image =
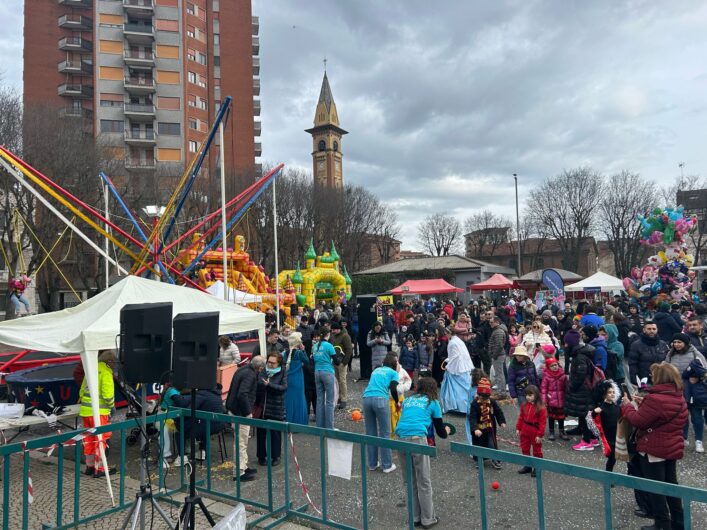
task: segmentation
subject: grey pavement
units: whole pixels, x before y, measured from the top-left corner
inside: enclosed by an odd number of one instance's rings
[[[360,528],[363,502],[368,504],[370,529],[391,529],[406,528],[405,487],[400,469],[388,474],[378,472],[368,473],[368,497],[363,499],[361,493],[360,451],[355,447],[351,481],[336,477],[326,478],[329,519]],[[458,434],[445,440],[438,440],[438,456],[431,462],[435,508],[442,521],[440,528],[480,529],[478,474],[470,458],[450,452],[450,441],[465,442],[463,416],[446,415],[445,420],[457,426]],[[544,473],[544,485],[546,529],[603,528],[603,490],[597,483],[566,476]],[[537,528],[537,515],[535,481],[527,475],[518,475],[516,466],[504,465],[501,471],[486,467],[486,483],[500,482],[499,490],[487,489],[489,528]],[[55,520],[56,463],[43,457],[31,460],[36,500],[30,510],[30,528],[41,528],[41,523]],[[317,508],[323,508],[319,462],[320,451],[318,438],[297,434],[294,439],[304,481]],[[543,448],[546,458],[603,470],[605,459],[598,449],[591,452],[576,452],[570,448],[575,441],[545,441]],[[633,491],[617,487],[612,490],[613,529],[636,529],[651,522],[634,516]],[[707,487],[707,455],[695,453],[693,442],[678,465],[679,483],[701,488]],[[212,490],[234,493],[233,470],[233,437],[227,434],[229,460],[222,464],[215,443],[212,452]],[[89,513],[109,506],[104,481],[81,476],[81,513]],[[242,495],[258,502],[267,502],[267,468],[256,466],[258,470],[256,481],[241,484]],[[13,458],[11,513],[12,521],[18,521],[21,505],[21,461]],[[132,496],[137,489],[138,451],[136,447],[127,447],[128,463],[125,495]],[[352,422],[349,411],[336,411],[335,429],[364,433],[363,422]],[[284,498],[284,465],[273,468],[272,486],[275,506]],[[307,504],[290,461],[289,487],[291,499],[296,507]],[[499,432],[500,438],[513,441],[517,407],[507,403],[503,408],[509,427]],[[348,409],[359,407],[366,381],[355,382],[350,374]],[[693,528],[707,528],[707,505],[693,505]],[[126,515],[122,513],[84,527],[116,528]],[[65,472],[64,483],[65,498],[70,500],[73,489],[73,462],[66,462],[71,472]],[[174,494],[175,505],[160,503],[174,519],[185,494]],[[167,487],[178,486],[178,468],[171,467],[166,476]],[[502,441],[499,448],[513,452],[520,452],[517,446]],[[252,468],[255,463],[255,440],[251,439],[249,447]],[[625,464],[618,461],[615,472],[625,473]],[[204,478],[205,466],[197,465],[197,476]],[[212,505],[214,511],[229,508],[220,503]],[[109,460],[116,461],[118,452],[116,447]],[[64,508],[67,514],[74,508],[70,503]],[[356,360],[353,375],[358,375]],[[203,519],[200,526],[206,527]]]

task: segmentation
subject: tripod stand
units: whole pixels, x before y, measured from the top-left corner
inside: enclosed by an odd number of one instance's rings
[[[147,440],[146,423],[146,384],[141,384],[141,417],[139,421],[141,446],[140,483],[140,489],[136,496],[136,500],[121,527],[121,530],[128,528],[128,524],[131,523],[130,530],[135,530],[138,520],[140,521],[140,529],[145,530],[145,504],[149,502],[165,522],[168,528],[173,530],[174,526],[169,518],[153,497],[151,487],[147,479],[147,463],[149,456],[149,441]],[[135,409],[137,408],[133,398],[128,391],[124,393]]]
[[[195,460],[196,440],[195,434],[196,416],[196,390],[192,388],[191,393],[191,425],[189,437],[190,441],[190,456],[192,463],[190,471],[189,484],[189,495],[185,499],[185,503],[180,513],[179,519],[176,526],[176,530],[182,529],[185,530],[196,530],[195,519],[196,507],[198,506],[212,527],[216,524],[200,496],[196,494],[196,487],[195,483],[196,477],[196,472],[194,464]]]

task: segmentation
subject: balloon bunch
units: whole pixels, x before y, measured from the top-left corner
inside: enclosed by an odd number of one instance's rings
[[[624,288],[635,302],[640,302],[652,306],[664,301],[672,301],[688,300],[690,296],[689,289],[695,277],[695,272],[690,270],[695,259],[690,255],[684,237],[696,227],[696,217],[685,218],[683,206],[676,208],[654,209],[647,217],[637,216],[642,228],[642,244],[663,247],[657,253],[649,257],[646,265],[640,268],[632,267],[630,277],[623,279]]]
[[[683,237],[695,228],[697,224],[697,216],[692,216],[685,219],[683,206],[675,208],[666,208],[664,209],[656,208],[646,217],[639,215],[638,219],[641,225],[641,243],[651,245],[669,245],[674,242],[683,243]]]

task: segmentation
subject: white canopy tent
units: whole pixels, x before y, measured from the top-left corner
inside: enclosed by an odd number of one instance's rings
[[[567,292],[581,292],[586,288],[600,288],[602,292],[606,292],[619,291],[624,289],[622,280],[600,271],[591,276],[565,287],[564,290]]]
[[[115,285],[77,306],[52,313],[45,313],[0,323],[0,351],[13,351],[19,349],[30,349],[80,355],[86,376],[88,389],[91,396],[98,395],[97,355],[99,350],[116,348],[120,331],[120,310],[127,304],[169,302],[173,303],[173,316],[183,313],[219,312],[219,335],[256,330],[259,334],[261,351],[265,351],[264,314],[257,312],[193,289],[129,275]],[[92,400],[95,425],[100,425],[98,400]],[[107,477],[111,496],[110,477]]]
[[[241,291],[228,286],[228,295],[226,299],[230,302],[242,305],[254,303],[262,303],[262,296],[257,295]],[[207,291],[214,296],[221,299],[225,299],[224,295],[225,285],[220,279],[207,288]]]

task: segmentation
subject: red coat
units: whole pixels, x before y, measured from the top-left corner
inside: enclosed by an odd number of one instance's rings
[[[532,437],[543,437],[545,432],[545,427],[547,420],[547,411],[545,407],[538,408],[533,404],[527,402],[522,405],[516,426],[516,430],[520,431],[521,435],[524,435]]]
[[[684,450],[683,427],[687,421],[688,415],[687,405],[684,399],[682,391],[678,390],[673,383],[667,383],[654,386],[648,389],[648,393],[637,410],[630,404],[622,405],[622,413],[632,425],[638,429],[637,438],[637,452],[645,453],[668,460],[677,460],[682,459]]]
[[[546,406],[554,408],[564,409],[565,403],[565,399],[568,383],[568,377],[560,367],[556,372],[544,367],[540,391],[543,402]]]

